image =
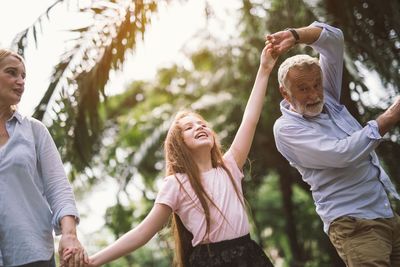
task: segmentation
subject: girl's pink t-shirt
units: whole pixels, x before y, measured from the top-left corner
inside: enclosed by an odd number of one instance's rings
[[[219,167],[202,173],[202,182],[206,191],[214,202],[218,207],[224,216],[211,204],[209,205],[211,221],[209,236],[205,236],[206,224],[205,216],[199,200],[195,194],[191,186],[186,174],[180,174],[168,176],[164,178],[163,183],[156,199],[155,203],[164,204],[170,207],[176,213],[177,213],[185,226],[193,235],[192,245],[195,246],[201,243],[212,243],[236,238],[245,235],[249,233],[249,224],[247,214],[236,193],[228,175],[223,168]],[[224,162],[231,173],[233,177],[242,199],[243,197],[241,181],[244,176],[235,161],[232,154],[228,151],[224,156]],[[176,180],[179,179],[180,183]]]

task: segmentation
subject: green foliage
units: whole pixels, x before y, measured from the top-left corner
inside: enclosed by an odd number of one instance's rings
[[[133,209],[130,207],[125,207],[119,203],[114,206],[107,208],[105,216],[106,223],[105,224],[108,228],[112,229],[113,232],[116,237],[120,237],[121,236],[132,228],[132,224],[133,218],[132,219],[133,213]]]
[[[108,208],[106,215],[106,226],[117,238],[139,223],[151,209],[161,180],[164,175],[163,141],[171,119],[179,109],[188,108],[198,111],[208,120],[218,134],[224,148],[228,148],[241,121],[244,109],[258,68],[260,52],[264,45],[264,33],[279,31],[287,27],[299,27],[309,24],[316,19],[326,21],[343,29],[346,42],[346,65],[343,84],[342,101],[361,122],[374,118],[390,100],[392,95],[398,95],[399,63],[398,1],[389,1],[376,3],[372,1],[321,1],[281,0],[261,1],[243,0],[237,27],[241,35],[228,44],[220,44],[211,37],[198,40],[202,45],[186,59],[191,63],[184,66],[176,65],[159,70],[153,81],[135,81],[122,94],[105,98],[103,89],[110,69],[118,67],[123,61],[125,53],[135,45],[135,35],[144,33],[152,14],[157,7],[154,1],[148,5],[135,1],[135,21],[125,18],[116,42],[102,50],[103,56],[92,70],[78,76],[77,81],[70,81],[75,90],[61,90],[61,97],[50,113],[53,123],[50,129],[65,161],[70,163],[72,179],[87,184],[102,183],[102,177],[112,177],[120,186],[116,205]],[[309,188],[276,149],[272,131],[273,124],[280,115],[279,104],[281,97],[277,87],[276,68],[271,77],[262,117],[259,123],[250,156],[249,164],[245,168],[244,190],[252,215],[252,237],[258,241],[274,261],[282,261],[284,266],[306,266],[310,267],[343,266],[322,228],[322,224],[315,211]],[[171,235],[158,235],[149,244],[134,253],[106,266],[170,266],[172,255]],[[381,76],[389,97],[379,105],[372,107],[360,100],[369,90],[360,76],[355,62],[362,63],[366,68],[373,69]],[[399,128],[391,133],[392,141],[383,142],[378,149],[382,156],[383,165],[393,177],[400,177]],[[60,80],[71,59],[67,54],[57,67],[56,78]],[[285,57],[301,51],[311,54],[311,49],[300,46],[289,53]],[[95,4],[90,10],[98,15],[105,11]],[[43,101],[47,103],[58,80],[56,80]],[[285,59],[280,57],[278,64]],[[110,49],[115,48],[115,55]]]

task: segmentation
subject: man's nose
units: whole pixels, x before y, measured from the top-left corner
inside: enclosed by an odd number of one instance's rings
[[[310,99],[320,99],[321,97],[321,91],[319,89],[315,88],[311,90],[310,89],[310,93],[309,95]]]

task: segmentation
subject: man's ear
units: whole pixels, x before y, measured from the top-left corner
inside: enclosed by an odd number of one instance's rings
[[[290,102],[290,98],[288,93],[286,89],[282,86],[279,86],[279,90],[281,94],[284,99]]]

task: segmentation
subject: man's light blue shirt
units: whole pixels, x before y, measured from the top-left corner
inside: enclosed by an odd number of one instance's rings
[[[379,160],[374,150],[381,140],[376,120],[369,121],[365,127],[361,126],[343,105],[339,103],[342,79],[344,44],[343,35],[340,29],[315,21],[312,26],[321,27],[322,31],[319,38],[311,47],[320,53],[320,64],[323,75],[323,83],[325,102],[323,113],[315,117],[307,118],[291,110],[288,102],[284,100],[280,103],[282,115],[276,122],[274,126],[274,134],[277,148],[280,152],[300,173],[304,181],[310,185],[317,212],[324,224],[324,230],[327,234],[330,223],[337,218],[346,215],[364,219],[387,218],[394,216],[389,200],[387,192],[391,194],[396,198],[400,198],[388,176],[380,165]]]
[[[41,122],[32,118],[24,117],[16,111],[5,125],[10,137],[7,143],[0,147],[0,266],[2,265],[1,254],[4,266],[15,266],[37,261],[49,260],[54,252],[53,228],[56,234],[60,234],[60,219],[67,215],[78,217],[73,191],[67,179],[62,162],[54,142],[47,129]]]

